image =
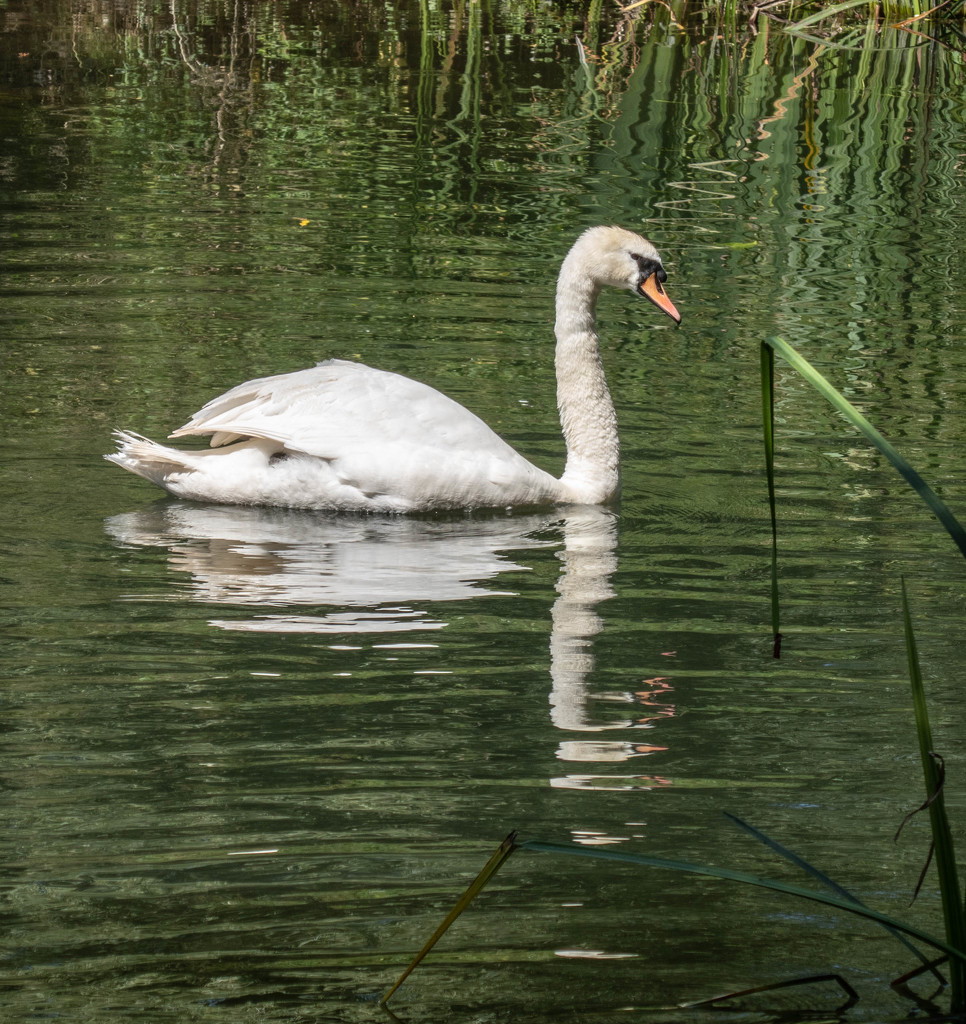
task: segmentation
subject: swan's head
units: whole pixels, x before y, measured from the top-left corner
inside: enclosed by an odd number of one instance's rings
[[[602,226],[589,229],[578,238],[567,260],[576,260],[581,273],[589,276],[598,287],[605,285],[628,289],[647,298],[678,324],[682,318],[662,287],[667,277],[659,253],[649,241],[638,234],[617,226]]]

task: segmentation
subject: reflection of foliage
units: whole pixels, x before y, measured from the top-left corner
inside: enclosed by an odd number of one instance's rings
[[[876,224],[888,224],[890,205],[916,203],[925,179],[923,140],[936,98],[953,94],[961,68],[955,55],[915,33],[952,25],[963,3],[950,3],[924,17],[915,3],[874,8],[864,4],[718,3],[653,0],[621,6],[609,0],[564,4],[412,0],[391,6],[364,0],[312,4],[199,0],[84,2],[49,0],[26,7],[5,7],[0,57],[12,78],[33,89],[37,103],[24,107],[25,136],[50,141],[51,179],[85,173],[103,147],[128,154],[130,173],[162,180],[187,176],[215,190],[283,190],[292,165],[318,167],[318,191],[332,209],[354,202],[388,218],[403,204],[425,222],[486,221],[498,224],[573,219],[567,183],[575,172],[624,180],[645,198],[644,217],[661,211],[666,240],[698,218],[710,238],[727,225],[734,188],[761,191],[763,204],[802,210],[798,263],[819,266],[824,256],[820,222],[836,211],[873,215],[855,207],[857,194],[877,192]],[[9,153],[0,173],[10,183],[36,176],[36,154]],[[694,172],[684,180],[665,174],[666,164],[683,156]],[[74,105],[69,121],[46,124],[44,109]],[[861,31],[862,49],[841,49],[844,35]],[[763,242],[760,225],[742,243]],[[104,102],[86,102],[88,88]]]
[[[881,18],[865,5],[689,3],[679,0],[535,4],[527,0],[405,0],[398,4],[126,0],[11,0],[1,13],[0,63],[32,99],[7,113],[23,120],[8,133],[29,141],[3,154],[0,177],[7,185],[73,190],[90,180],[106,195],[134,197],[136,227],[103,224],[105,232],[176,241],[159,261],[203,278],[234,256],[239,272],[289,244],[318,272],[489,283],[507,278],[507,238],[546,254],[549,275],[564,230],[629,211],[653,224],[663,246],[683,263],[710,249],[733,264],[769,261],[761,307],[773,329],[799,342],[817,321],[841,315],[841,266],[868,268],[849,288],[849,335],[861,345],[874,315],[926,326],[923,341],[935,339],[957,292],[950,276],[936,273],[928,310],[921,307],[908,270],[923,258],[907,225],[954,208],[951,183],[961,182],[961,139],[937,125],[935,106],[960,91],[961,56],[915,33],[951,31],[959,5],[951,4],[912,25],[892,26],[918,13],[914,5],[886,7]],[[200,233],[205,217],[154,219],[151,196],[176,192],[187,178],[218,220],[218,231]],[[844,33],[861,29],[862,49],[841,48]],[[477,239],[472,260],[466,259],[466,237]],[[275,211],[273,224],[258,212],[266,203]],[[738,220],[738,208],[756,210],[755,218]]]
[[[937,3],[922,3],[917,0],[890,0],[884,4],[870,3],[866,0],[848,0],[835,4],[798,3],[793,0],[759,0],[751,5],[752,15],[749,23],[755,28],[761,15],[781,26],[785,31],[813,41],[842,48],[860,49],[878,45],[880,33],[896,29],[927,38],[934,38],[960,49],[964,41],[963,26],[966,9],[965,0],[941,0]]]

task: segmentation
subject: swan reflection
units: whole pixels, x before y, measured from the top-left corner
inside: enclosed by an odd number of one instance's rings
[[[263,614],[248,619],[212,620],[211,624],[225,629],[273,632],[374,633],[441,628],[447,624],[427,618],[425,612],[406,606],[410,602],[449,602],[488,596],[512,596],[514,592],[483,585],[506,573],[529,571],[506,556],[505,551],[544,547],[554,542],[530,536],[546,524],[539,516],[473,520],[424,520],[385,516],[328,516],[289,510],[168,503],[107,519],[107,531],[120,544],[167,548],[171,568],[190,574],[192,599],[207,603],[250,606],[334,606],[340,610],[319,615]]]
[[[588,694],[588,680],[594,669],[594,638],[604,629],[598,606],[613,596],[612,576],[616,569],[617,517],[601,507],[581,506],[528,515],[433,519],[369,516],[329,516],[280,509],[193,505],[167,502],[107,519],[106,529],[118,544],[165,548],[171,568],[188,575],[191,599],[208,604],[266,608],[258,615],[211,619],[209,624],[225,630],[275,633],[390,634],[443,629],[448,624],[422,608],[422,604],[512,595],[503,582],[508,574],[530,571],[513,553],[556,546],[561,565],[551,617],[549,718],[557,728],[572,735],[558,744],[557,757],[564,762],[623,763],[667,748],[628,737],[627,730],[649,730],[674,712],[666,676],[638,681],[626,692]],[[575,775],[551,780],[552,785],[567,788],[634,788],[668,784],[650,776]],[[605,713],[616,701],[628,708],[620,719]],[[620,739],[603,738],[605,732],[622,734]]]

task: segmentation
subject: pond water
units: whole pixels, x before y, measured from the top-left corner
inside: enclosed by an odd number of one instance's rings
[[[963,564],[947,535],[887,464],[791,370],[778,370],[779,488],[784,656],[771,658],[770,535],[760,439],[759,342],[777,333],[800,349],[888,435],[961,516],[966,465],[964,66],[961,54],[914,32],[842,20],[793,35],[777,20],[725,25],[711,7],[480,3],[8,2],[0,9],[2,241],[4,656],[3,998],[6,1019],[372,1021],[379,1000],[505,835],[676,858],[810,882],[724,818],[728,811],[767,831],[877,908],[942,933],[932,875],[914,908],[907,906],[928,846],[923,824],[891,837],[922,791],[901,634],[900,578],[909,586],[954,820],[962,823]],[[620,223],[649,235],[663,252],[681,328],[624,294],[601,299],[603,353],[621,424],[624,491],[619,507],[398,518],[329,516],[181,503],[103,461],[115,426],[162,438],[228,385],[339,356],[418,377],[465,403],[544,468],[563,468],[552,364],[553,285],[571,239],[593,223]],[[519,1022],[706,1019],[676,1004],[810,974],[841,973],[862,995],[849,1020],[900,1019],[913,1005],[888,989],[915,961],[891,936],[818,907],[719,882],[607,862],[517,852],[391,1002],[402,1020]],[[842,993],[821,984],[737,1003],[741,1020],[835,1013]]]

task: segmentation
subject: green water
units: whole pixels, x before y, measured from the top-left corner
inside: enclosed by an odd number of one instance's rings
[[[964,99],[962,55],[907,31],[839,28],[805,40],[770,22],[732,32],[701,11],[521,4],[7,3],[0,11],[0,104],[3,606],[2,980],[5,1020],[383,1020],[375,1004],[506,833],[714,863],[805,881],[724,820],[727,810],[765,829],[878,908],[939,932],[934,884],[908,909],[927,843],[921,824],[892,845],[897,823],[922,800],[898,610],[901,575],[908,581],[954,815],[963,823],[961,666],[964,568],[954,545],[888,466],[790,371],[780,371],[778,411],[784,658],[771,659],[768,526],[760,438],[758,344],[775,333],[799,347],[890,437],[962,518],[966,453]],[[625,495],[615,510],[385,519],[185,505],[103,461],[115,426],[161,438],[230,384],[340,356],[418,377],[465,403],[548,471],[563,468],[551,362],[554,277],[563,254],[583,227],[613,221],[644,232],[662,249],[681,328],[624,294],[601,300],[604,357],[621,424]],[[890,937],[817,908],[694,878],[518,853],[391,1004],[408,1021],[706,1020],[665,1006],[792,977],[839,970],[862,995],[849,1020],[899,1019],[911,1008],[887,984],[914,964]],[[741,1019],[835,1008],[840,996],[823,986],[749,999]]]

